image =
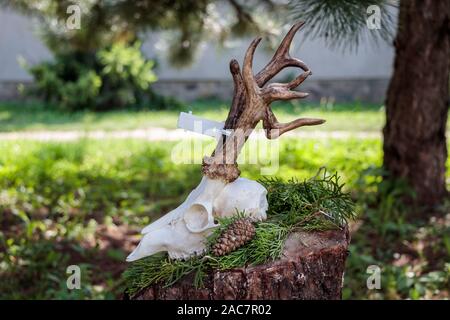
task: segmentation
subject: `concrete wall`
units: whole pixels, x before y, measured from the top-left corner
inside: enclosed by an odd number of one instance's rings
[[[302,86],[302,90],[311,92],[312,101],[325,97],[332,97],[339,101],[350,101],[355,99],[371,102],[383,102],[387,82],[392,72],[393,54],[393,47],[383,42],[378,47],[367,41],[362,44],[356,52],[331,50],[320,40],[303,40],[301,30],[294,41],[295,45],[291,49],[292,55],[305,61],[313,71],[313,75]],[[170,94],[185,100],[215,96],[222,98],[230,97],[232,92],[231,79],[228,68],[228,63],[233,57],[241,61],[250,39],[234,41],[232,47],[220,48],[211,44],[204,45],[198,54],[196,62],[188,68],[176,69],[167,64],[163,51],[158,50],[161,39],[159,34],[149,34],[143,46],[143,50],[146,56],[157,59],[159,63],[157,73],[160,80],[153,88],[164,94]],[[37,35],[37,25],[28,18],[11,11],[0,9],[0,99],[14,98],[16,94],[15,88],[18,83],[32,81],[31,77],[19,66],[17,60],[20,55],[32,64],[44,60],[51,59],[51,55]],[[272,53],[259,48],[255,57],[254,68],[256,71],[267,62]],[[286,76],[295,70],[289,70],[280,76]]]

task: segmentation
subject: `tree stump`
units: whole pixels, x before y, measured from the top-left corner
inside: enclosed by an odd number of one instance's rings
[[[160,285],[153,285],[142,290],[132,298],[138,300],[216,300],[297,299],[341,299],[342,284],[346,258],[348,254],[348,246],[350,239],[348,229],[322,232],[294,232],[287,239],[284,246],[282,258],[267,264],[223,271],[212,271],[207,276],[203,288],[196,289],[193,284],[193,275],[188,275],[170,287],[164,287]]]

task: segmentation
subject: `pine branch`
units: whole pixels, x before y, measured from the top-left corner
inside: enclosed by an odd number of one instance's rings
[[[244,212],[237,212],[235,216],[219,219],[220,224],[207,239],[207,253],[202,258],[194,257],[185,261],[169,259],[167,255],[156,255],[136,261],[125,271],[124,276],[127,287],[127,292],[132,296],[142,289],[152,284],[159,283],[169,286],[188,274],[194,272],[194,283],[196,287],[201,287],[207,271],[212,269],[225,270],[266,263],[277,259],[281,256],[285,240],[290,233],[298,230],[309,231],[318,231],[339,228],[346,224],[348,220],[355,218],[354,206],[348,193],[343,192],[343,184],[339,184],[339,178],[337,174],[327,175],[326,170],[320,170],[314,178],[301,182],[292,179],[287,182],[277,179],[265,179],[260,182],[268,189],[268,200],[269,204],[268,219],[255,225],[255,237],[244,246],[223,256],[216,257],[211,254],[211,248],[221,234],[236,220],[245,217]]]
[[[289,4],[292,20],[302,20],[307,22],[304,29],[304,34],[311,38],[321,38],[325,39],[328,45],[333,48],[346,48],[353,49],[357,47],[365,37],[368,37],[376,43],[381,39],[391,42],[395,33],[396,8],[398,7],[398,1],[394,0],[300,0],[302,1],[291,0]],[[376,5],[380,7],[381,15],[381,29],[375,30],[370,30],[367,26],[366,20],[368,16],[367,8],[372,5]]]

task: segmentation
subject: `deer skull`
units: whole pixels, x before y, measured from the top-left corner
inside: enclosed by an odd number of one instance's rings
[[[260,183],[244,178],[240,178],[228,184],[222,181],[203,177],[199,185],[189,195],[181,205],[146,227],[142,231],[143,236],[137,248],[127,257],[127,261],[132,261],[164,251],[168,252],[170,258],[179,259],[185,259],[191,256],[202,254],[206,250],[205,242],[206,238],[211,232],[213,228],[219,226],[215,221],[215,217],[229,217],[238,211],[255,220],[265,220],[268,206],[266,197],[267,191]]]

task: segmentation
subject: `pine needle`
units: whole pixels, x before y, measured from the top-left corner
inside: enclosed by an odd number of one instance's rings
[[[202,257],[194,257],[185,261],[168,259],[167,254],[159,254],[133,262],[123,275],[127,285],[127,292],[131,297],[147,286],[158,283],[168,286],[172,285],[188,274],[194,272],[194,286],[202,287],[208,270],[226,270],[261,264],[278,259],[281,255],[285,241],[289,233],[297,230],[310,231],[321,231],[331,229],[341,228],[346,225],[348,221],[355,218],[354,205],[348,193],[343,192],[343,184],[339,184],[339,178],[337,173],[328,176],[326,170],[321,169],[314,178],[302,182],[292,179],[286,182],[279,179],[266,179],[259,181],[268,189],[268,196],[269,208],[267,213],[268,219],[255,225],[255,237],[244,246],[224,256],[216,257],[211,254],[211,247],[223,231],[235,220],[244,217],[244,212],[238,212],[232,217],[219,219],[220,224],[207,239],[207,253]]]

